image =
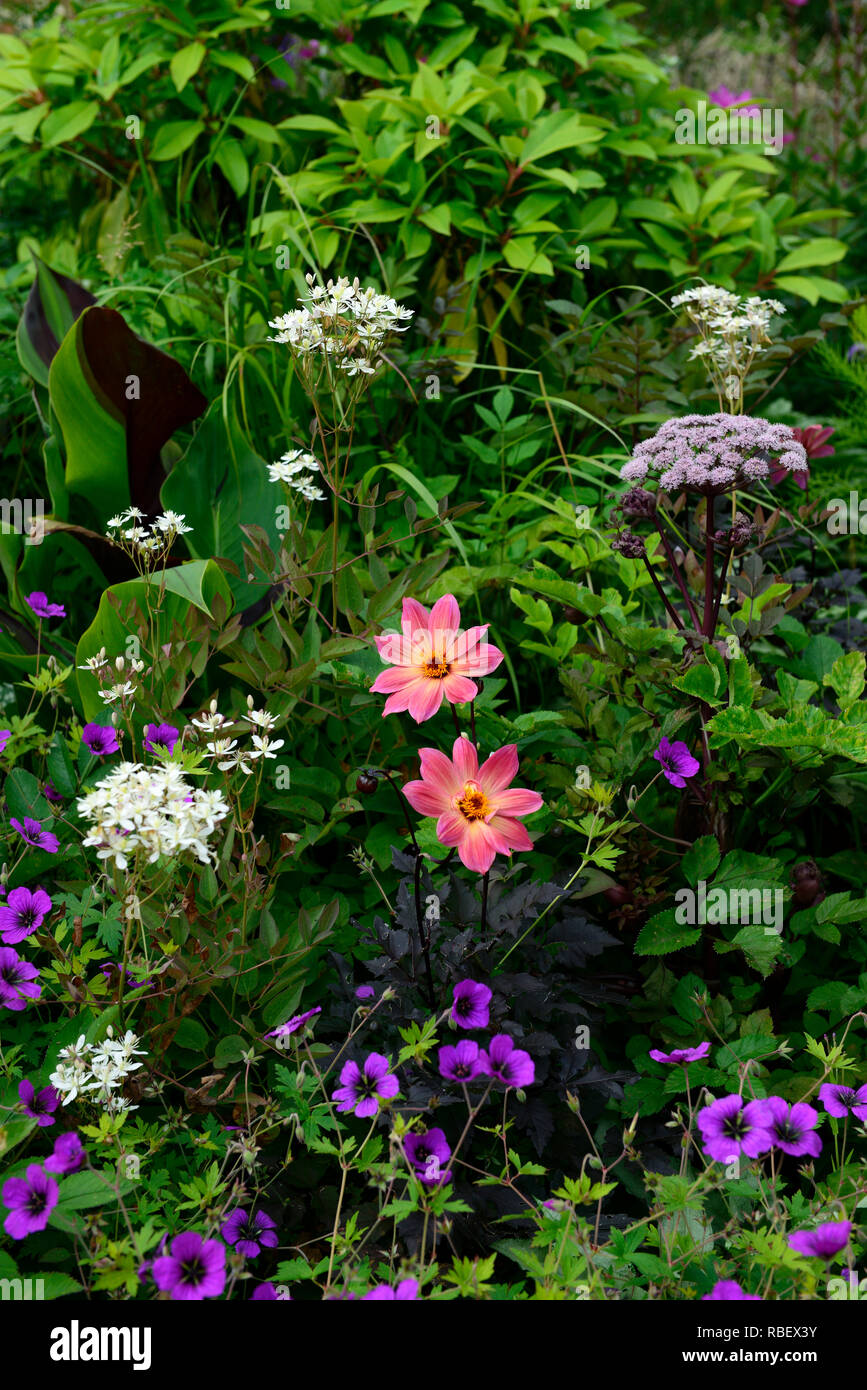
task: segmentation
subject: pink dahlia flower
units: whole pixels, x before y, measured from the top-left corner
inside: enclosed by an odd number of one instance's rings
[[[460,737],[454,741],[452,760],[438,749],[421,749],[421,779],[404,785],[403,791],[413,808],[423,815],[437,817],[437,837],[445,847],[457,847],[461,862],[473,872],[486,873],[490,868],[497,853],[510,855],[513,850],[530,850],[533,844],[519,818],[539,810],[543,803],[539,793],[509,785],[518,772],[517,745],[508,745],[495,751],[479,768],[476,748],[468,738]]]
[[[472,677],[480,678],[494,670],[503,661],[503,653],[486,641],[487,624],[464,630],[460,628],[460,609],[453,595],[445,595],[436,602],[430,611],[414,599],[403,599],[401,632],[386,633],[375,639],[380,658],[394,668],[381,673],[371,687],[372,692],[388,694],[383,715],[407,710],[418,724],[430,718],[438,711],[444,697],[455,704],[472,701],[479,691]]]

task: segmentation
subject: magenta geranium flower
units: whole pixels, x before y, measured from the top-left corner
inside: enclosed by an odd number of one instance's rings
[[[453,987],[453,1002],[451,1017],[457,1026],[468,1029],[484,1028],[488,1026],[490,1015],[489,1007],[492,996],[492,990],[484,984],[470,980],[463,980]]]
[[[812,1231],[802,1231],[791,1234],[788,1240],[789,1246],[804,1256],[816,1257],[828,1261],[843,1250],[848,1243],[853,1223],[849,1221],[823,1223]]]
[[[362,1297],[361,1301],[409,1301],[418,1299],[418,1282],[412,1278],[400,1281],[395,1288],[385,1285],[377,1285]]]
[[[19,1083],[18,1090],[19,1098],[26,1114],[37,1121],[38,1127],[46,1127],[55,1124],[54,1112],[58,1109],[60,1102],[60,1097],[54,1086],[48,1085],[37,1094],[31,1081],[24,1079]]]
[[[679,788],[685,787],[687,778],[694,776],[699,770],[700,764],[690,753],[686,744],[681,741],[671,742],[664,736],[653,754],[653,759],[660,763],[666,780],[672,785]]]
[[[64,798],[58,793],[52,782],[48,779],[43,788],[43,793],[48,801],[59,804],[62,804]]]
[[[197,1232],[185,1232],[172,1240],[170,1255],[161,1255],[153,1261],[152,1272],[158,1289],[171,1291],[172,1301],[199,1301],[221,1294],[226,1284],[225,1246],[216,1240],[205,1240]]]
[[[54,617],[66,617],[66,609],[61,605],[48,602],[46,594],[41,591],[34,591],[25,599],[31,609],[39,618],[44,619]]]
[[[31,1164],[26,1171],[26,1177],[14,1177],[7,1180],[2,1189],[2,1200],[10,1213],[3,1224],[6,1232],[15,1239],[22,1239],[28,1235],[45,1229],[51,1213],[58,1201],[59,1192],[57,1182],[37,1164]]]
[[[93,723],[89,723],[84,726],[82,733],[82,741],[92,754],[99,756],[105,756],[119,751],[119,745],[116,732],[113,726],[106,726]]]
[[[417,723],[427,720],[437,712],[444,698],[453,704],[473,701],[479,691],[474,679],[491,673],[504,659],[502,652],[486,641],[487,623],[464,631],[460,626],[460,609],[453,595],[444,595],[429,611],[414,599],[403,599],[401,633],[390,632],[374,638],[380,657],[394,668],[381,673],[371,687],[372,692],[388,694],[383,715],[407,710]]]
[[[78,1135],[75,1131],[69,1131],[59,1136],[56,1140],[52,1154],[45,1160],[44,1167],[49,1171],[60,1174],[68,1174],[78,1171],[84,1165],[85,1157],[85,1152]]]
[[[462,1039],[457,1045],[440,1048],[438,1062],[440,1075],[446,1079],[465,1083],[470,1081],[480,1074],[479,1045],[471,1039]]]
[[[685,1065],[705,1057],[710,1049],[710,1042],[706,1041],[693,1048],[674,1049],[669,1053],[665,1053],[658,1049],[652,1049],[649,1053],[650,1058],[660,1063]]]
[[[741,1154],[749,1158],[755,1158],[769,1151],[772,1146],[772,1140],[761,1122],[764,1112],[759,1109],[756,1100],[744,1104],[742,1096],[733,1094],[718,1099],[697,1113],[697,1124],[702,1136],[705,1154],[718,1161],[728,1163]]]
[[[340,1074],[340,1086],[333,1094],[333,1100],[340,1102],[337,1107],[340,1113],[354,1112],[358,1118],[368,1118],[376,1114],[381,1102],[391,1099],[399,1093],[399,1079],[389,1071],[388,1059],[375,1052],[371,1052],[361,1068],[352,1060],[345,1062]]]
[[[759,1295],[746,1293],[736,1281],[728,1280],[718,1281],[711,1292],[703,1296],[702,1301],[762,1301]]]
[[[481,1071],[510,1088],[522,1088],[533,1083],[535,1079],[535,1068],[533,1060],[527,1052],[516,1048],[512,1038],[505,1034],[498,1034],[492,1038],[487,1050],[482,1050],[480,1054]]]
[[[291,1035],[303,1026],[309,1019],[322,1012],[321,1006],[317,1006],[302,1014],[292,1017],[284,1024],[264,1035],[266,1037],[281,1037]]]
[[[259,1284],[251,1296],[250,1301],[291,1301],[291,1295],[287,1292],[278,1292],[277,1288],[270,1282]]]
[[[39,929],[45,917],[52,909],[52,901],[49,896],[43,889],[39,888],[34,892],[24,886],[10,891],[6,902],[0,909],[0,937],[5,945],[17,944]]]
[[[179,729],[167,723],[154,724],[150,723],[145,726],[144,749],[151,753],[156,752],[158,748],[166,751],[171,756],[179,737]]]
[[[726,109],[751,99],[752,93],[748,90],[737,94],[722,83],[719,87],[708,93],[708,100],[718,107]]]
[[[443,1129],[431,1128],[423,1134],[411,1133],[407,1135],[404,1141],[405,1154],[417,1177],[423,1184],[432,1186],[446,1183],[451,1180],[452,1173],[445,1170],[452,1153]]]
[[[867,1121],[867,1083],[857,1089],[838,1083],[825,1083],[820,1087],[819,1098],[827,1113],[838,1118],[844,1118],[851,1114],[858,1120]]]
[[[0,730],[0,755],[4,752],[7,744],[12,735],[12,730]]]
[[[792,1156],[818,1156],[822,1148],[822,1142],[815,1130],[819,1117],[818,1112],[805,1102],[798,1102],[790,1106],[780,1097],[770,1097],[756,1103],[763,1111],[760,1123],[768,1132],[773,1146]]]
[[[236,1248],[241,1255],[252,1258],[260,1254],[263,1247],[272,1248],[279,1244],[276,1224],[272,1218],[262,1211],[254,1211],[250,1216],[245,1209],[238,1208],[229,1215],[221,1228],[220,1234],[226,1243]]]
[[[355,997],[361,1001],[372,999],[375,995],[375,990],[373,986],[368,984],[364,984],[356,988],[355,993]]]
[[[43,849],[50,853],[56,853],[59,847],[59,839],[51,832],[42,830],[41,822],[25,817],[23,823],[15,818],[10,818],[10,823],[26,843],[34,847]]]
[[[402,790],[413,808],[422,815],[438,817],[436,831],[440,843],[447,847],[457,847],[460,859],[467,868],[478,873],[487,873],[498,853],[510,856],[513,850],[530,850],[533,842],[519,819],[539,809],[543,803],[539,793],[509,786],[518,771],[517,747],[513,744],[497,750],[479,767],[476,748],[468,738],[458,737],[454,742],[452,760],[438,749],[426,748],[420,751],[421,779],[407,783]]]
[[[41,994],[41,985],[37,984],[40,972],[37,968],[19,957],[18,953],[11,947],[2,947],[0,951],[0,1005],[16,1012],[25,1010],[29,999],[37,1000]]]

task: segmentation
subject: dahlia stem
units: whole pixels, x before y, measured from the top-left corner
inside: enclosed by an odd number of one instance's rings
[[[484,941],[486,931],[487,921],[487,907],[490,871],[486,871],[483,876],[482,887],[481,914],[481,937]]]
[[[424,921],[421,906],[421,879],[422,857],[421,852],[417,850],[414,872],[414,893],[417,923],[420,944],[425,966],[429,1003],[432,1010],[436,1010],[435,995],[430,960],[429,939],[424,927]]]

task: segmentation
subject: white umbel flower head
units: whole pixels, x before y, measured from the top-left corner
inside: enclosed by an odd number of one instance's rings
[[[154,863],[162,856],[174,857],[186,851],[193,851],[200,862],[209,863],[213,857],[207,846],[208,837],[230,809],[221,792],[189,787],[178,764],[166,763],[151,767],[125,762],[117,766],[77,803],[79,815],[92,826],[82,844],[96,848],[99,859],[111,860],[124,871],[141,854],[147,863]]]

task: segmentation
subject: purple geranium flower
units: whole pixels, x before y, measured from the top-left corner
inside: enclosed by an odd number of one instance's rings
[[[488,1026],[490,1015],[489,1007],[493,992],[488,986],[469,980],[464,980],[453,988],[453,1005],[451,1013],[452,1020],[460,1027],[471,1029],[483,1028]]]
[[[395,1288],[385,1285],[377,1285],[362,1297],[361,1301],[406,1301],[418,1299],[418,1284],[416,1280],[410,1278],[401,1281]]]
[[[823,1223],[812,1231],[800,1231],[789,1236],[788,1245],[802,1255],[816,1257],[828,1261],[845,1248],[848,1243],[853,1223],[849,1221]]]
[[[179,736],[179,729],[165,722],[158,725],[150,723],[145,726],[144,750],[152,753],[156,752],[158,748],[165,749],[171,757]]]
[[[306,1021],[312,1017],[322,1012],[321,1006],[317,1006],[301,1015],[295,1016],[291,1018],[285,1023],[274,1030],[265,1034],[265,1037],[278,1037],[289,1036],[303,1026]]]
[[[21,959],[16,951],[11,947],[2,947],[0,951],[0,1004],[13,1011],[21,1011],[26,1008],[28,999],[38,999],[41,994],[41,985],[34,982],[39,978],[40,972],[36,967]]]
[[[15,818],[10,818],[10,824],[31,847],[41,848],[50,853],[56,853],[59,847],[59,840],[53,833],[42,830],[40,821],[25,817],[23,823]]]
[[[697,1046],[690,1048],[675,1049],[669,1053],[664,1053],[658,1049],[652,1049],[649,1053],[650,1058],[661,1063],[686,1065],[694,1061],[704,1058],[710,1050],[710,1041],[705,1041]]]
[[[653,754],[654,759],[661,764],[664,776],[671,785],[680,788],[685,787],[687,778],[694,776],[699,770],[700,764],[690,753],[686,744],[681,741],[671,742],[664,736]]]
[[[718,1281],[711,1292],[703,1296],[702,1301],[762,1301],[760,1296],[746,1293],[736,1281],[728,1280]]]
[[[456,1046],[447,1045],[439,1050],[439,1074],[446,1079],[464,1082],[473,1080],[482,1070],[479,1058],[479,1045],[472,1040],[462,1039]]]
[[[375,995],[375,990],[373,986],[368,984],[365,984],[358,987],[355,991],[355,995],[357,999],[361,1000],[372,999]]]
[[[64,798],[58,793],[52,782],[48,779],[43,788],[43,793],[48,801],[53,802],[58,804],[62,804]]]
[[[288,1292],[282,1293],[278,1292],[277,1288],[270,1282],[266,1282],[258,1285],[251,1296],[250,1301],[291,1301],[291,1297]]]
[[[712,1102],[697,1114],[697,1125],[702,1134],[704,1150],[711,1158],[724,1163],[732,1162],[740,1153],[749,1158],[756,1158],[770,1150],[773,1142],[761,1123],[762,1112],[757,1101],[750,1101],[745,1105],[740,1095],[728,1095]]]
[[[31,609],[39,618],[66,617],[66,611],[64,606],[48,602],[46,594],[41,591],[34,591],[25,599]]]
[[[10,1212],[3,1225],[6,1232],[15,1239],[22,1239],[28,1235],[45,1229],[50,1215],[58,1200],[59,1192],[57,1182],[36,1163],[27,1168],[26,1177],[14,1177],[7,1180],[2,1191],[2,1200]]]
[[[276,1224],[272,1218],[262,1211],[254,1211],[250,1217],[245,1209],[238,1208],[229,1215],[221,1229],[221,1236],[226,1243],[235,1247],[239,1253],[251,1259],[261,1253],[261,1247],[276,1247],[278,1243]]]
[[[39,888],[34,892],[24,886],[12,890],[9,894],[6,903],[0,909],[0,937],[7,946],[17,944],[39,929],[45,917],[52,910],[52,901],[49,896],[43,889]]]
[[[527,1052],[516,1048],[513,1040],[508,1034],[498,1034],[492,1038],[487,1050],[482,1050],[479,1058],[481,1069],[485,1074],[499,1081],[507,1087],[521,1088],[533,1083],[535,1078],[535,1069],[533,1060]]]
[[[68,1131],[57,1138],[51,1155],[45,1160],[44,1167],[49,1171],[61,1174],[69,1174],[77,1171],[83,1166],[85,1158],[85,1152],[78,1135],[75,1131]]]
[[[45,1087],[37,1094],[31,1081],[24,1079],[19,1084],[18,1090],[19,1098],[27,1115],[32,1118],[36,1119],[39,1127],[46,1127],[54,1124],[53,1112],[59,1107],[60,1101],[59,1095],[55,1088],[50,1085]]]
[[[87,723],[82,732],[82,741],[93,755],[102,756],[120,751],[115,729],[111,726],[106,726],[94,723]]]
[[[826,1083],[820,1087],[819,1098],[827,1113],[840,1119],[851,1114],[859,1120],[867,1121],[867,1084],[863,1085],[857,1090],[844,1084]],[[2,917],[2,909],[0,909],[0,917]]]
[[[9,740],[12,736],[12,732],[9,730],[0,730],[0,753],[4,752],[7,744]]]
[[[748,90],[737,94],[722,83],[719,87],[708,93],[709,101],[719,107],[726,109],[751,99],[752,93]]]
[[[198,1301],[221,1294],[225,1286],[225,1246],[215,1240],[205,1240],[197,1232],[185,1232],[172,1240],[170,1255],[163,1255],[154,1260],[152,1270],[158,1288],[171,1291],[172,1301]]]
[[[342,1113],[353,1111],[358,1118],[369,1118],[377,1113],[380,1102],[394,1097],[399,1091],[398,1077],[390,1072],[387,1057],[372,1051],[360,1069],[355,1061],[346,1061],[340,1073],[340,1086],[333,1094],[333,1099],[340,1102],[337,1108]]]
[[[451,1172],[444,1170],[451,1156],[451,1150],[443,1130],[439,1128],[431,1128],[423,1134],[411,1133],[405,1137],[404,1146],[406,1156],[415,1171],[416,1176],[423,1184],[431,1186],[449,1182],[452,1176]]]
[[[795,1103],[790,1107],[781,1097],[770,1097],[757,1103],[763,1112],[760,1123],[768,1132],[773,1146],[792,1156],[818,1156],[822,1148],[822,1141],[814,1130],[819,1118],[817,1110],[804,1102]]]

